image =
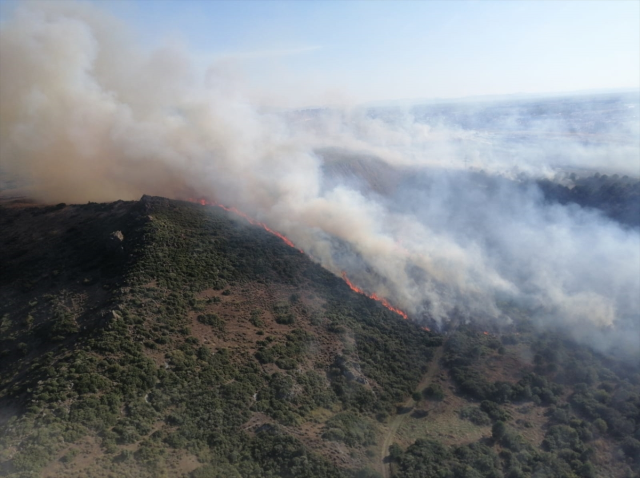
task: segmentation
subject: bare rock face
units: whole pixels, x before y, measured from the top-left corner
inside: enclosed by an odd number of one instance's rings
[[[115,231],[110,234],[107,243],[107,249],[112,252],[116,253],[120,253],[124,251],[123,247],[124,237],[121,231]]]

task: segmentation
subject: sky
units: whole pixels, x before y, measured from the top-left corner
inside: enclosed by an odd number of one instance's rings
[[[88,0],[126,21],[139,41],[148,48],[170,44],[191,52],[200,71],[204,71],[213,64],[239,79],[256,94],[283,103],[369,102],[416,98],[422,99],[557,92],[640,87],[640,0],[466,1],[223,1]]]

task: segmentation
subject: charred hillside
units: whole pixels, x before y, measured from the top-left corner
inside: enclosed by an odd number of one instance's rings
[[[553,332],[538,333],[526,312],[510,304],[501,304],[513,324],[486,330],[469,324],[450,331],[446,337],[430,332],[360,293],[275,235],[222,208],[146,196],[139,201],[102,204],[39,206],[23,202],[4,203],[0,208],[1,239],[0,268],[0,476],[22,476],[361,477],[633,476],[639,469],[640,379],[636,366],[599,355]]]

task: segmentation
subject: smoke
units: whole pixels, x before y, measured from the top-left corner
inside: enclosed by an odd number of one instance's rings
[[[358,286],[386,298],[418,320],[446,321],[450,317],[491,317],[509,321],[498,305],[515,300],[534,311],[540,324],[563,324],[574,336],[601,349],[637,354],[640,347],[640,231],[623,227],[595,211],[549,203],[526,177],[551,177],[561,165],[576,168],[600,168],[638,176],[637,111],[622,122],[581,132],[565,121],[533,114],[524,107],[515,107],[499,121],[480,115],[488,109],[459,105],[454,112],[435,109],[389,109],[339,108],[280,112],[256,106],[252,91],[244,91],[236,69],[225,60],[212,65],[202,80],[183,47],[171,44],[150,52],[138,48],[122,23],[87,4],[44,4],[21,4],[0,29],[0,166],[8,175],[26,180],[31,195],[44,201],[86,202],[136,198],[148,194],[180,198],[205,196],[238,208],[284,233],[325,267],[339,275],[344,269]]]

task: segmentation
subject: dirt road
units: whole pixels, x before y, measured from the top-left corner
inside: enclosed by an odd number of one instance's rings
[[[388,455],[389,448],[393,442],[397,431],[410,413],[402,413],[395,416],[389,424],[389,429],[384,439],[380,452],[380,465],[382,474],[384,478],[388,478],[391,476],[390,467],[390,463],[385,463],[384,460]],[[443,354],[444,346],[439,346],[435,353],[428,370],[415,390],[420,392],[428,385],[432,382],[434,376],[440,369],[439,363]],[[411,396],[401,406],[406,409],[415,406],[416,403]]]

